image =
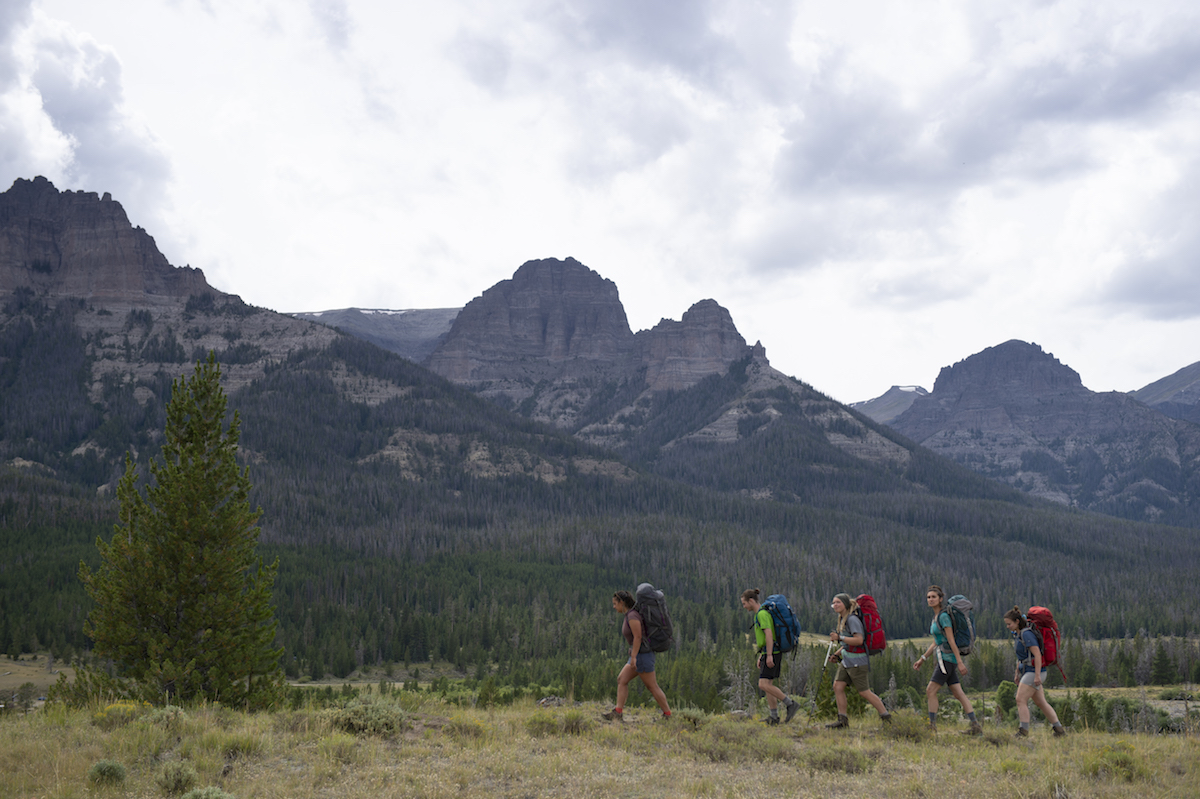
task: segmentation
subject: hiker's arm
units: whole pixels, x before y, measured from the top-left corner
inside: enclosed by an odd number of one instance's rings
[[[1041,684],[1042,654],[1039,646],[1034,646],[1030,648],[1034,663],[1034,683],[1035,687]]]
[[[918,670],[928,658],[936,648],[936,638],[934,643],[922,654],[918,660],[913,663],[913,669]]]
[[[640,646],[642,638],[642,622],[636,619],[630,619],[630,628],[633,639],[630,652],[630,663],[636,665],[636,657],[640,650]]]
[[[855,635],[851,636],[840,636],[838,640],[842,645],[857,646],[862,645],[865,639],[865,635]]]
[[[961,665],[965,657],[959,653],[952,626],[943,626],[943,632],[958,664]]]
[[[765,645],[766,661],[769,668],[774,666],[773,650],[774,640],[773,629],[769,627],[764,630],[765,638]]]

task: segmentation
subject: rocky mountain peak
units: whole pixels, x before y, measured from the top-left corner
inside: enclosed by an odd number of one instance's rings
[[[944,402],[977,397],[991,403],[997,402],[997,396],[1016,395],[1022,396],[1077,392],[1084,389],[1079,375],[1052,355],[1043,351],[1038,345],[1017,340],[1012,340],[986,349],[940,371],[932,393]]]
[[[728,311],[711,298],[696,303],[684,313],[680,321],[665,319],[649,331],[641,331],[637,335],[643,361],[647,368],[646,382],[650,390],[676,390],[690,387],[709,375],[725,373],[731,363],[750,354],[750,348],[736,328]]]
[[[46,297],[74,297],[135,305],[152,304],[199,294],[216,294],[199,269],[173,267],[159,251],[152,237],[140,228],[133,228],[122,206],[107,193],[60,191],[48,180],[40,176],[31,180],[17,179],[9,190],[0,194],[0,295],[9,294],[24,286]]]
[[[573,258],[526,261],[509,280],[501,281],[467,304],[459,314],[445,340],[430,357],[426,366],[452,381],[470,383],[493,380],[524,379],[538,380],[563,374],[583,375],[623,358],[632,350],[633,337],[615,285]]]

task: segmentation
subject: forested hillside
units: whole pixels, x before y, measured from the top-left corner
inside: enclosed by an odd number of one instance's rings
[[[616,621],[607,601],[613,590],[648,579],[668,592],[684,650],[742,645],[747,621],[735,598],[747,586],[788,593],[808,630],[829,626],[828,598],[837,591],[869,591],[878,597],[893,636],[918,635],[928,625],[922,591],[932,581],[977,600],[983,631],[999,634],[999,614],[1012,604],[1049,603],[1067,628],[1102,637],[1137,631],[1182,634],[1194,629],[1200,602],[1192,590],[1200,548],[1193,531],[1138,525],[1038,504],[915,448],[906,463],[869,464],[832,445],[809,415],[786,421],[793,394],[762,398],[774,422],[730,447],[691,442],[688,451],[647,447],[649,455],[630,465],[556,430],[519,418],[369,344],[339,336],[329,346],[299,349],[264,366],[262,375],[231,391],[231,404],[242,416],[243,455],[261,507],[264,555],[281,558],[276,597],[289,674],[345,674],[362,662],[450,659],[466,670],[486,662],[581,657],[617,648]],[[93,560],[95,536],[111,536],[116,507],[94,486],[116,466],[122,440],[142,464],[153,455],[172,367],[104,389],[101,402],[87,403],[87,340],[62,308],[41,310],[34,328],[7,325],[3,402],[37,396],[61,404],[54,414],[31,408],[20,421],[23,439],[6,436],[7,461],[39,454],[41,466],[6,467],[0,482],[0,647],[11,653],[49,645],[60,655],[87,648],[79,628],[88,608],[74,575],[80,560]],[[717,413],[730,375],[663,398],[647,429],[687,413]],[[775,475],[801,489],[779,499],[754,499],[742,486],[770,484]],[[726,475],[702,488],[648,472],[649,467],[671,476]],[[111,447],[85,447],[104,430]]]

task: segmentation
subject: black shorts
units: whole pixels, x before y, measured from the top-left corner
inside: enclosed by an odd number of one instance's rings
[[[760,675],[760,679],[774,680],[780,676],[782,659],[782,653],[777,652],[773,654],[774,666],[768,666],[765,653],[760,653],[758,663],[761,670]]]
[[[959,684],[960,680],[957,671],[957,663],[943,661],[935,664],[931,682],[938,684],[940,686],[947,686]]]

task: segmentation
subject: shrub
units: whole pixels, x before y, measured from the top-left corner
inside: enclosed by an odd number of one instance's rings
[[[1119,741],[1115,744],[1104,746],[1084,756],[1082,763],[1083,773],[1095,777],[1107,777],[1132,782],[1136,779],[1144,779],[1149,776],[1149,772],[1134,749],[1132,745],[1124,741]]]
[[[322,754],[332,761],[348,765],[354,763],[357,757],[358,742],[354,737],[343,733],[336,733],[321,740],[318,747]]]
[[[861,751],[842,747],[836,747],[831,749],[810,752],[807,759],[810,769],[831,772],[842,772],[848,774],[857,774],[870,770],[873,764],[871,759]]]
[[[527,718],[525,723],[526,729],[530,736],[535,738],[548,736],[558,734],[561,728],[558,719],[551,714],[543,711],[538,711]]]
[[[93,716],[93,723],[106,731],[110,731],[118,727],[126,725],[138,717],[145,709],[151,707],[145,702],[140,703],[128,700],[121,700],[107,706]]]
[[[110,760],[101,760],[92,765],[88,773],[88,780],[90,784],[100,787],[109,787],[122,785],[126,778],[126,769],[121,763]]]
[[[472,718],[460,714],[453,717],[445,727],[445,731],[451,735],[460,738],[482,738],[486,731],[482,723]]]
[[[589,719],[579,710],[570,710],[564,715],[562,729],[565,734],[576,735],[581,735],[588,731],[594,723]]]
[[[393,736],[409,728],[410,724],[407,712],[398,704],[368,697],[353,699],[342,708],[329,711],[329,720],[334,728],[348,733],[384,736]]]
[[[1017,687],[1015,683],[1011,681],[1005,680],[998,685],[996,692],[996,702],[1003,712],[1007,713],[1016,707],[1016,697]]]
[[[171,730],[176,729],[180,722],[187,718],[187,714],[182,708],[172,705],[167,705],[161,708],[157,708],[148,713],[145,718],[145,722],[165,729]]]
[[[182,799],[236,799],[232,795],[227,793],[216,786],[208,786],[208,787],[197,789],[193,789],[184,794]]]
[[[172,761],[164,764],[155,777],[155,783],[165,795],[176,796],[184,793],[194,788],[198,778],[197,772],[191,764],[180,761]]]
[[[885,735],[892,738],[920,742],[933,738],[933,734],[930,730],[927,720],[908,713],[892,713],[892,724],[884,725],[880,731]]]

